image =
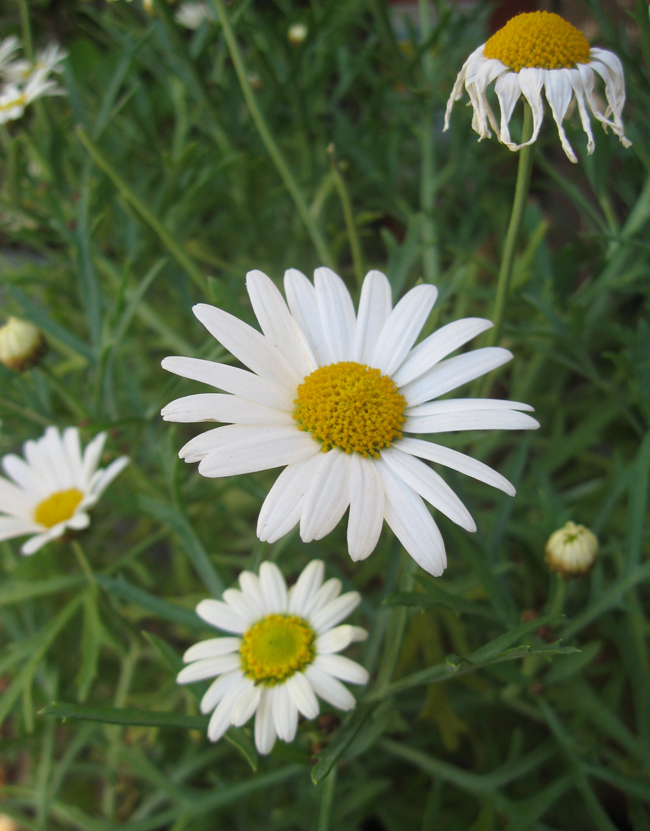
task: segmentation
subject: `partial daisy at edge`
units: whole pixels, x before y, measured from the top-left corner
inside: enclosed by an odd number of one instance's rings
[[[486,347],[452,357],[447,357],[492,325],[487,319],[467,318],[448,323],[414,346],[436,300],[437,288],[420,284],[406,293],[393,309],[390,283],[380,271],[369,271],[363,284],[357,313],[343,280],[328,268],[318,268],[313,284],[297,269],[288,269],[283,280],[287,301],[269,277],[259,271],[248,272],[246,285],[262,333],[222,309],[200,303],[193,311],[208,331],[248,369],[187,357],[167,357],[161,364],[167,370],[224,391],[191,395],[174,400],[162,410],[164,420],[178,422],[209,421],[227,423],[192,438],[178,453],[187,462],[198,462],[200,475],[216,478],[284,467],[265,499],[258,518],[257,535],[262,541],[275,542],[298,524],[303,542],[322,539],[336,526],[348,509],[347,544],[352,560],[365,559],[375,548],[385,519],[405,549],[424,570],[438,577],[447,565],[444,541],[425,501],[466,530],[476,531],[475,523],[465,505],[428,462],[449,467],[514,496],[516,490],[502,475],[474,458],[418,436],[452,431],[539,428],[528,404],[494,399],[437,399],[508,362],[513,354],[502,347]]]
[[[354,591],[341,594],[341,582],[334,577],[324,582],[324,564],[314,559],[304,569],[293,586],[288,591],[283,574],[274,563],[263,562],[258,575],[245,571],[239,575],[239,589],[226,589],[221,600],[205,599],[196,606],[196,614],[210,625],[229,634],[198,642],[185,652],[183,659],[187,665],[176,677],[180,685],[215,678],[201,699],[200,709],[203,714],[212,713],[207,730],[208,738],[215,743],[230,726],[241,727],[255,714],[255,744],[261,755],[270,753],[277,739],[291,743],[296,735],[300,715],[311,720],[318,716],[320,709],[318,698],[341,710],[350,711],[356,704],[355,698],[342,682],[363,685],[368,681],[368,672],[355,661],[337,654],[354,642],[367,639],[366,629],[340,623],[360,604],[360,595]]]
[[[13,454],[4,455],[1,462],[6,478],[0,475],[0,541],[31,534],[21,548],[21,553],[27,555],[34,554],[47,543],[62,536],[68,530],[81,531],[90,525],[89,509],[93,508],[107,487],[129,463],[129,458],[125,456],[116,459],[105,470],[98,467],[107,435],[101,432],[82,450],[78,428],[71,427],[61,431],[50,425],[40,439],[27,441],[23,446],[23,457]]]

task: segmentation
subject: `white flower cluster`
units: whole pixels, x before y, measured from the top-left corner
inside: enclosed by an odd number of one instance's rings
[[[67,53],[56,44],[51,44],[37,54],[34,61],[14,57],[20,45],[15,35],[0,41],[0,124],[22,117],[26,107],[39,97],[65,94],[65,90],[51,77],[52,73],[60,73]]]

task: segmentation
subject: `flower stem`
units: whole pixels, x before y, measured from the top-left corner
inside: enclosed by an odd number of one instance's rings
[[[21,23],[23,41],[23,45],[26,57],[29,62],[33,64],[34,56],[28,6],[26,0],[18,0]]]
[[[352,256],[356,283],[360,291],[365,273],[363,254],[353,215],[352,207],[348,190],[338,165],[334,146],[331,144],[328,148],[334,179],[334,183],[341,203]]]
[[[73,539],[71,542],[72,548],[77,559],[91,587],[96,591],[97,589],[97,584],[92,570],[81,545],[77,540]]]
[[[421,155],[420,204],[423,216],[422,231],[423,255],[423,267],[426,281],[430,283],[437,282],[440,270],[438,233],[434,217],[435,199],[437,185],[435,171],[435,157],[433,119],[433,107],[424,107],[419,132]],[[428,40],[432,31],[430,0],[418,0],[421,36],[423,43]],[[422,56],[422,66],[425,83],[432,90],[437,81],[434,60],[431,49],[427,49]]]
[[[516,244],[527,202],[533,158],[534,144],[522,148],[519,152],[518,168],[514,199],[509,225],[506,236],[503,254],[498,278],[496,296],[492,315],[493,327],[489,333],[489,346],[497,343],[501,334],[506,302],[513,268]],[[523,142],[527,141],[532,134],[532,113],[530,107],[524,103],[524,117],[522,137]]]
[[[554,616],[562,615],[567,593],[567,580],[560,576],[556,576],[555,583],[555,591],[551,603],[550,614]]]
[[[218,16],[235,70],[249,111],[261,138],[298,211],[323,265],[335,267],[323,235],[310,213],[302,193],[265,121],[249,82],[243,59],[226,11],[223,0],[212,0],[212,4]]]

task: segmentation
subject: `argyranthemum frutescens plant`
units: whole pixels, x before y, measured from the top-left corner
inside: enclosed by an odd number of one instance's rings
[[[413,347],[437,298],[437,289],[431,285],[415,286],[393,308],[389,280],[379,271],[370,271],[364,281],[357,315],[345,283],[328,268],[316,269],[314,285],[295,268],[285,272],[286,302],[272,281],[258,270],[247,274],[247,289],[263,334],[220,309],[202,303],[194,307],[195,314],[213,336],[253,372],[222,364],[185,357],[166,357],[162,367],[177,374],[207,383],[229,394],[196,394],[173,401],[161,411],[165,420],[181,422],[214,421],[231,422],[194,438],[179,451],[186,462],[199,462],[199,472],[206,477],[221,477],[285,466],[262,505],[256,531],[261,540],[275,542],[299,522],[301,539],[306,542],[326,536],[349,509],[347,540],[351,559],[360,561],[374,550],[385,519],[409,554],[429,573],[440,576],[446,565],[445,544],[424,500],[468,531],[477,530],[471,515],[450,487],[422,459],[450,467],[513,495],[513,485],[488,466],[449,448],[404,433],[417,435],[481,429],[535,429],[539,423],[523,411],[533,409],[524,403],[486,399],[434,400],[509,361],[513,354],[500,347],[484,348],[450,358],[446,357],[492,324],[486,320],[470,317],[446,325]]]
[[[319,714],[318,696],[340,710],[351,710],[356,700],[340,681],[363,685],[368,681],[368,672],[354,661],[337,654],[351,643],[367,638],[367,631],[357,626],[339,625],[358,605],[361,598],[357,592],[340,593],[342,583],[334,577],[323,583],[324,567],[321,561],[311,561],[288,591],[282,572],[274,563],[264,562],[258,575],[245,571],[238,576],[241,590],[229,589],[223,593],[223,600],[205,599],[198,604],[196,612],[207,623],[235,636],[213,638],[196,644],[185,652],[184,661],[189,664],[178,675],[178,683],[185,684],[215,678],[201,700],[201,712],[206,714],[214,710],[208,726],[208,738],[216,742],[230,726],[243,726],[255,713],[255,742],[259,753],[270,754],[277,738],[289,743],[295,738],[299,713],[312,720]]]
[[[620,60],[613,52],[591,47],[582,32],[558,15],[545,12],[533,12],[517,15],[470,55],[459,73],[447,105],[444,130],[448,129],[453,103],[461,98],[463,85],[468,92],[473,110],[472,127],[479,135],[479,140],[491,136],[490,126],[509,149],[515,151],[535,142],[538,137],[544,114],[542,95],[544,91],[556,124],[563,149],[570,160],[576,164],[577,158],[564,132],[563,123],[573,99],[576,103],[582,126],[588,138],[587,153],[592,154],[595,146],[587,107],[604,128],[610,127],[624,146],[631,146],[625,135],[621,116],[625,100],[624,74]],[[511,139],[509,125],[516,103],[523,94],[533,114],[532,137],[518,144]],[[598,75],[604,83],[607,108],[603,113],[593,92]],[[500,108],[500,122],[495,116],[486,96],[487,88],[493,81]]]
[[[32,555],[47,543],[62,536],[66,530],[82,530],[90,524],[88,510],[94,506],[106,488],[128,463],[129,459],[124,456],[115,460],[105,469],[97,469],[106,438],[106,433],[99,433],[82,451],[77,427],[68,428],[61,433],[54,427],[48,427],[40,439],[26,441],[23,447],[24,459],[11,453],[2,458],[2,467],[9,479],[0,476],[0,541],[26,535],[32,535],[21,547],[21,554]]]
[[[23,59],[12,59],[13,54],[19,47],[18,39],[13,36],[4,40],[0,45],[0,73],[3,83],[0,87],[0,124],[20,118],[23,114],[26,107],[39,97],[55,95],[64,95],[65,91],[50,75],[54,73],[61,73],[67,53],[55,44],[51,44],[36,55],[34,61]]]

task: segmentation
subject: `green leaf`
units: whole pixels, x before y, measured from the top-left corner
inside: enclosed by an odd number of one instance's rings
[[[194,716],[168,712],[125,708],[97,707],[79,704],[54,702],[41,710],[39,714],[54,716],[63,720],[76,719],[123,725],[152,727],[156,726],[198,730],[205,731],[209,720],[207,716]]]
[[[60,575],[39,581],[20,581],[8,580],[4,585],[0,586],[0,606],[6,606],[23,602],[29,599],[59,592],[86,582],[86,578],[82,576],[70,575]]]
[[[166,665],[176,674],[182,669],[184,665],[182,659],[168,643],[153,633],[143,630],[142,634],[151,644],[161,657]]]
[[[398,592],[388,597],[384,602],[388,605],[401,605],[426,609],[441,607],[449,609],[458,614],[475,615],[488,618],[496,621],[496,615],[489,609],[482,605],[472,602],[436,586],[431,588],[427,586],[426,593],[420,592]]]
[[[108,591],[147,610],[160,617],[175,623],[197,630],[205,631],[206,625],[194,612],[155,596],[131,584],[122,576],[115,578],[100,574],[96,574],[96,581]]]
[[[560,618],[556,615],[544,615],[532,621],[523,623],[491,641],[473,652],[466,659],[470,664],[478,665],[486,662],[498,656],[520,640],[534,631],[541,626],[553,622],[557,622]]]
[[[321,782],[327,777],[341,756],[350,744],[374,709],[374,704],[367,702],[360,702],[347,718],[332,741],[323,751],[318,754],[318,760],[312,769],[311,778],[315,785]]]

